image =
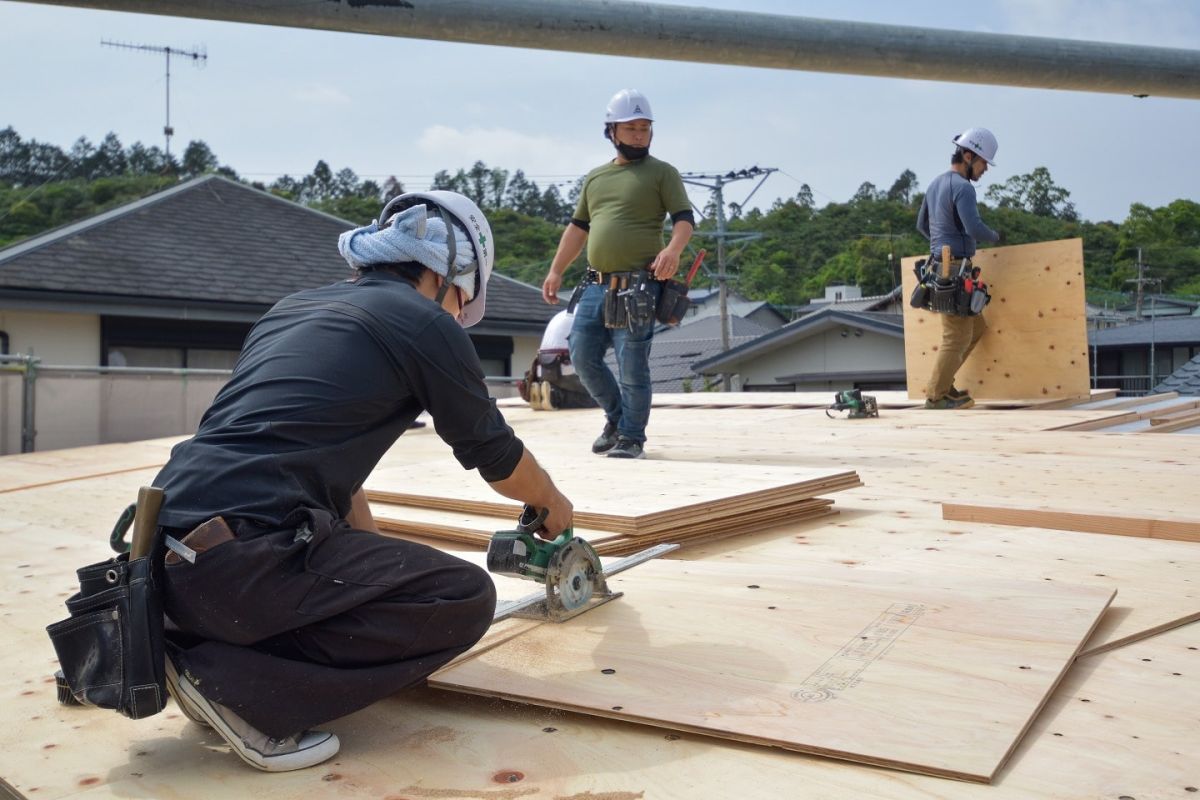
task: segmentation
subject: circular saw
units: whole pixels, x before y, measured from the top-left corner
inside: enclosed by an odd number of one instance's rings
[[[516,614],[521,617],[562,621],[621,595],[608,589],[601,563],[594,549],[584,540],[573,536],[570,528],[551,541],[538,538],[535,533],[542,528],[547,513],[525,506],[516,530],[496,532],[490,540],[487,555],[487,567],[490,572],[518,577],[544,584],[546,589],[546,600]]]

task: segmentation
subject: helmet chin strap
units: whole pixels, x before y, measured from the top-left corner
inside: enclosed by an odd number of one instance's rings
[[[440,305],[443,301],[453,280],[461,273],[467,270],[458,270],[456,266],[456,236],[452,221],[447,211],[439,205],[438,210],[445,224],[447,233],[448,260],[447,273],[435,297],[435,301]]]

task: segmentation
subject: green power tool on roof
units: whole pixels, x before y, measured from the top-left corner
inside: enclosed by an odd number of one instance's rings
[[[546,600],[515,616],[562,621],[621,595],[608,589],[600,559],[593,548],[584,540],[574,537],[572,529],[568,529],[550,542],[534,535],[543,525],[548,512],[525,505],[515,530],[496,532],[490,540],[487,553],[487,567],[490,572],[518,577],[544,584],[546,588]]]
[[[868,395],[863,395],[860,389],[840,391],[836,393],[834,402],[826,410],[826,415],[835,419],[833,412],[847,411],[847,418],[852,419],[879,417],[878,403],[875,397]]]

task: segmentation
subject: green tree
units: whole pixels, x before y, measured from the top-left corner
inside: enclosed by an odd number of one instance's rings
[[[218,159],[205,142],[198,140],[189,142],[183,153],[181,164],[181,177],[190,178],[216,171],[219,166]]]
[[[986,193],[986,198],[1002,208],[1011,208],[1020,209],[1039,216],[1050,217],[1071,221],[1078,220],[1074,205],[1069,201],[1070,191],[1055,184],[1048,169],[1044,167],[1037,167],[1031,173],[1012,176],[1003,183],[991,186]]]

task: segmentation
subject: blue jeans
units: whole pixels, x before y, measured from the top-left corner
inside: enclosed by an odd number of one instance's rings
[[[627,328],[611,329],[605,327],[603,316],[605,288],[598,284],[588,284],[576,307],[573,325],[568,341],[571,360],[585,388],[604,411],[608,421],[617,424],[617,434],[644,445],[651,404],[651,385],[649,358],[654,327],[653,319],[631,331]],[[619,382],[603,360],[610,345],[614,350],[619,372]],[[649,288],[656,304],[662,287],[657,281],[649,281]]]

